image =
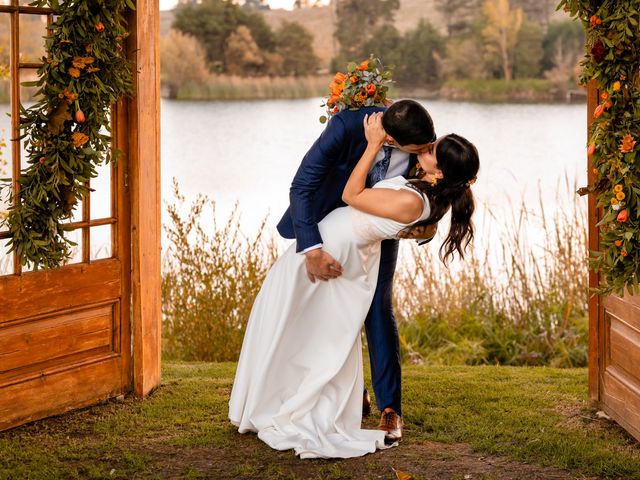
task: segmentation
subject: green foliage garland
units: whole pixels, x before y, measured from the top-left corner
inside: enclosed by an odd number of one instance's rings
[[[590,267],[600,273],[602,281],[597,293],[606,294],[613,292],[623,295],[625,287],[630,294],[638,293],[638,276],[640,272],[640,156],[639,152],[640,124],[640,0],[619,1],[613,0],[562,0],[557,8],[563,8],[583,23],[587,38],[587,54],[582,62],[583,70],[581,80],[584,84],[596,80],[600,93],[599,104],[593,113],[594,121],[590,129],[588,150],[591,155],[593,172],[597,179],[590,189],[597,194],[597,205],[603,208],[603,216],[598,225],[600,229],[600,251],[591,252]]]
[[[131,0],[70,0],[60,3],[56,0],[37,0],[30,5],[52,8],[55,16],[45,40],[47,56],[43,58],[44,64],[38,71],[39,80],[32,82],[24,82],[24,86],[39,87],[36,95],[39,101],[28,109],[21,106],[21,138],[25,143],[27,167],[23,170],[19,179],[20,190],[17,203],[11,206],[6,220],[11,234],[10,245],[24,266],[28,263],[36,267],[53,268],[61,266],[70,256],[73,242],[65,237],[64,220],[69,218],[76,203],[89,193],[86,182],[97,176],[96,165],[114,160],[119,153],[111,146],[110,123],[110,107],[132,91],[132,68],[124,53],[123,43],[128,34],[124,15],[126,7],[135,8]]]

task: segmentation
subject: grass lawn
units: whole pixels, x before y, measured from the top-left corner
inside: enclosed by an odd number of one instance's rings
[[[101,478],[323,479],[394,479],[394,469],[412,474],[415,479],[489,480],[494,479],[640,478],[640,447],[616,425],[596,417],[586,404],[587,370],[509,367],[445,367],[409,366],[404,369],[405,438],[399,447],[350,460],[298,460],[293,453],[272,451],[252,434],[240,435],[227,421],[227,403],[235,367],[233,363],[167,363],[163,365],[163,384],[145,401],[128,397],[30,424],[0,434],[0,479]],[[372,427],[377,421],[377,415],[371,415],[364,422]]]

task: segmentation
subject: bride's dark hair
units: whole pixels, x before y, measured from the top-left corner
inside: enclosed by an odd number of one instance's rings
[[[431,211],[429,217],[424,221],[414,224],[411,228],[418,226],[436,224],[451,207],[451,224],[449,232],[440,249],[440,258],[444,263],[457,252],[464,259],[464,252],[474,237],[474,230],[471,218],[475,208],[474,198],[470,186],[474,182],[479,169],[479,156],[476,147],[466,139],[456,134],[450,134],[441,138],[436,145],[436,153],[437,165],[443,174],[443,178],[438,181],[436,185],[419,179],[409,180],[409,184],[426,195],[429,200]]]

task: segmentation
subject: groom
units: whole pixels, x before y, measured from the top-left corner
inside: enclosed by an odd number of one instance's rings
[[[344,186],[366,147],[363,123],[364,115],[383,111],[382,121],[387,137],[385,146],[379,153],[371,170],[367,186],[372,186],[376,181],[401,175],[406,177],[416,161],[416,156],[436,140],[432,119],[424,107],[412,100],[400,100],[387,108],[369,107],[354,111],[345,110],[335,115],[304,157],[292,182],[290,190],[290,206],[276,227],[284,238],[296,239],[296,251],[304,255],[308,278],[311,282],[331,280],[341,275],[342,267],[331,255],[324,251],[318,224],[330,211],[345,205],[341,199]],[[376,291],[365,324],[370,357],[372,381],[378,408],[382,413],[379,428],[386,431],[388,441],[396,441],[402,437],[401,400],[401,374],[399,337],[392,306],[392,285],[398,250],[398,240],[386,240],[382,242],[380,267]],[[432,238],[435,229],[423,230],[415,233],[411,238]],[[368,395],[365,390],[364,403],[368,403]]]

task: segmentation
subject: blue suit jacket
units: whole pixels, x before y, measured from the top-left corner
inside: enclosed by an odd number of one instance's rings
[[[296,251],[300,252],[312,246],[323,242],[317,225],[331,210],[346,205],[342,201],[343,189],[353,169],[366,149],[367,142],[364,133],[363,121],[366,114],[386,110],[378,107],[367,107],[355,111],[345,110],[333,116],[322,133],[304,157],[293,179],[290,190],[290,205],[277,226],[278,232],[285,238],[295,238],[297,242]],[[410,167],[407,163],[407,173]]]

